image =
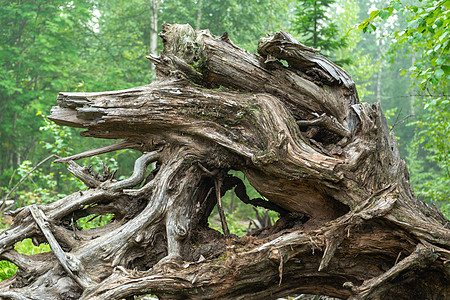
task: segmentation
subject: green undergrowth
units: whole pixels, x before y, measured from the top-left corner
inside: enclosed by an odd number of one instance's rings
[[[102,215],[91,214],[91,215],[86,216],[77,220],[77,225],[81,227],[86,230],[101,227],[106,225],[110,223],[113,219],[114,214],[110,214]]]
[[[22,241],[18,242],[14,245],[14,249],[18,252],[22,254],[29,255],[33,255],[52,251],[51,250],[49,244],[45,243],[41,243],[39,246],[35,246],[32,242],[30,238],[27,238]],[[100,227],[106,225],[110,223],[114,215],[112,214],[105,215],[89,215],[78,220],[76,224],[86,230]],[[2,260],[0,263],[0,281],[2,281],[10,278],[17,272],[18,268],[16,265],[8,261]],[[8,228],[3,224],[1,230]]]
[[[18,242],[14,245],[14,249],[18,252],[22,254],[29,255],[33,255],[52,251],[51,250],[49,244],[45,243],[41,243],[39,246],[35,246],[32,242],[30,238],[27,238],[22,241]],[[106,225],[110,223],[114,215],[112,214],[105,215],[89,215],[78,220],[77,224],[85,230],[100,227]],[[2,281],[10,278],[17,272],[18,268],[16,265],[8,261],[2,260],[0,263],[0,281]],[[8,226],[2,224],[0,230],[5,230]]]
[[[222,199],[222,202],[226,217],[226,219],[230,232],[240,237],[248,233],[250,228],[251,221],[257,219],[256,211],[252,205],[245,205],[235,194],[234,189],[226,193]],[[91,229],[107,225],[114,220],[114,214],[97,215],[92,214],[76,220],[77,225],[85,230]],[[15,250],[22,254],[28,255],[32,255],[51,251],[49,245],[45,243],[35,246],[29,238],[16,243],[14,246]],[[18,267],[9,261],[0,261],[0,281],[11,278],[17,271]],[[258,198],[263,198],[249,183],[242,172],[232,171],[230,173],[242,179],[247,188],[247,194],[251,199]],[[217,208],[215,208],[209,219],[211,227],[221,232],[222,230]],[[273,211],[267,211],[273,225],[279,215]],[[1,220],[0,231],[8,227],[6,220]],[[261,208],[256,208],[260,215],[266,213],[265,209]]]
[[[32,255],[41,253],[50,252],[51,250],[47,243],[42,243],[38,246],[35,246],[32,242],[30,238],[27,238],[22,241],[18,242],[14,245],[14,249],[18,252],[22,254],[28,255]],[[18,267],[14,264],[8,261],[0,261],[0,281],[2,281],[11,278],[17,271]]]

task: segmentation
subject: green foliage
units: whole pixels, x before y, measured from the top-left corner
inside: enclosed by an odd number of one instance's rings
[[[14,247],[16,251],[22,254],[29,255],[33,255],[41,253],[49,252],[51,251],[50,247],[47,243],[43,243],[38,246],[36,246],[32,243],[31,239],[27,238],[20,242],[17,242]]]
[[[245,1],[227,0],[190,0],[186,1],[172,0],[165,0],[161,6],[161,23],[190,23],[195,28],[198,24],[198,29],[209,29],[212,34],[219,35],[227,31],[231,40],[236,44],[249,51],[256,52],[257,40],[267,33],[272,33],[279,30],[284,29],[288,26],[289,16],[289,5],[292,0],[282,0],[278,1],[266,0],[249,0]]]
[[[39,142],[44,149],[50,150],[51,153],[63,157],[70,155],[72,153],[73,149],[69,147],[69,144],[72,139],[73,133],[73,129],[69,127],[63,127],[56,124],[50,121],[44,116],[43,116],[41,111],[38,111],[37,115],[42,115],[43,120],[45,125],[39,128],[40,131],[46,133],[50,139],[48,140],[43,140]]]
[[[384,112],[384,114],[387,120],[389,120],[397,114],[397,110],[399,109],[395,108],[393,109],[389,109]]]
[[[119,0],[114,1],[96,1],[94,12],[91,20],[83,25],[87,28],[87,33],[81,37],[86,41],[84,49],[83,65],[81,66],[84,77],[78,84],[76,91],[98,91],[123,89],[141,85],[149,84],[156,75],[150,71],[150,62],[144,57],[149,53],[150,1],[138,0],[131,1]]]
[[[292,23],[292,27],[297,33],[300,41],[304,44],[320,50],[326,55],[330,55],[334,51],[346,46],[346,39],[341,35],[337,24],[329,17],[330,13],[330,8],[335,2],[335,0],[297,0],[295,14]]]
[[[443,204],[440,208],[446,218],[450,220],[450,203],[447,203]]]
[[[50,168],[46,168],[42,167],[32,172],[29,176],[15,192],[14,195],[16,208],[26,205],[33,204],[43,204],[53,202],[64,197],[68,194],[75,190],[82,190],[86,188],[84,184],[77,178],[68,172],[65,165],[57,164],[52,164]],[[45,125],[39,128],[46,139],[40,141],[41,146],[51,153],[61,157],[73,155],[73,149],[68,145],[73,145],[74,129],[67,127],[62,127],[51,122],[38,111],[38,116],[42,119]],[[116,152],[93,157],[82,160],[83,164],[91,166],[92,170],[98,173],[102,173],[106,167],[112,170],[118,169],[118,157],[122,155],[124,164],[128,161],[129,165],[121,172],[117,174],[118,179],[122,179],[129,173],[132,167],[133,159],[137,156],[130,150],[121,150]],[[15,171],[12,179],[16,178],[18,180],[24,177],[35,166],[30,160],[24,160]],[[7,187],[3,189],[6,194],[9,190]]]
[[[433,86],[443,85],[447,85],[446,81],[450,78],[450,60],[449,56],[450,44],[450,33],[448,29],[450,26],[450,1],[430,1],[424,2],[420,7],[416,6],[407,6],[403,9],[410,11],[411,15],[406,29],[400,32],[396,33],[397,43],[407,43],[413,46],[416,51],[421,51],[422,57],[416,61],[408,71],[412,72],[412,76],[420,80],[420,85],[425,89],[430,82]]]
[[[41,253],[50,252],[51,250],[48,244],[40,244],[39,246],[35,246],[29,238],[15,244],[14,249],[18,252],[22,254],[28,255],[32,255]],[[2,281],[10,278],[17,272],[18,268],[16,265],[8,261],[0,261],[0,281]]]
[[[14,264],[8,261],[0,261],[0,281],[2,281],[11,278],[17,271],[18,267]]]
[[[0,183],[2,196],[20,179],[15,169],[25,160],[37,162],[53,153],[63,156],[73,152],[68,143],[79,152],[89,146],[76,135],[76,130],[57,126],[40,117],[34,117],[54,105],[58,91],[87,91],[121,89],[150,82],[149,63],[144,59],[145,49],[132,26],[126,27],[121,17],[136,23],[142,21],[120,13],[133,5],[122,5],[116,1],[109,6],[89,0],[69,1],[58,0],[42,1],[24,1],[0,1],[0,119]],[[54,166],[54,180],[58,183],[56,188],[61,194],[67,193],[74,187],[68,178],[64,166]],[[91,139],[90,143],[92,148],[106,144]],[[133,7],[135,12],[142,7]],[[131,159],[122,156],[128,163]],[[101,19],[95,18],[100,13]],[[39,147],[40,142],[45,148]],[[35,182],[40,186],[41,182]]]
[[[415,190],[418,195],[426,200],[450,200],[450,146],[449,142],[450,132],[450,108],[449,99],[437,98],[425,103],[424,108],[426,112],[420,116],[419,120],[409,124],[416,127],[417,133],[414,146],[412,150],[410,162],[414,167],[415,175],[422,180],[415,179]],[[418,160],[416,153],[420,147],[427,153],[426,159]],[[428,169],[424,167],[428,165]]]
[[[60,198],[65,196],[58,193],[56,189],[57,185],[55,178],[55,173],[51,172],[48,174],[43,173],[41,170],[35,170],[27,179],[23,184],[20,191],[15,195],[19,197],[17,198],[15,203],[17,207],[15,208],[31,204],[44,204],[52,202]],[[18,169],[18,174],[20,178],[24,177],[33,167],[32,163],[26,160],[21,163]]]
[[[89,1],[64,1],[60,0],[38,1],[0,1],[0,117],[2,121],[0,125],[0,169],[12,169],[18,166],[24,158],[42,153],[34,147],[40,137],[38,129],[42,124],[34,118],[36,111],[46,109],[51,106],[58,90],[73,90],[81,75],[77,68],[80,64],[80,49],[82,40],[77,38],[82,28],[82,24],[89,21],[92,7]],[[2,184],[8,179],[1,176]]]
[[[390,1],[390,5],[381,9],[373,10],[367,19],[357,27],[364,32],[376,31],[376,22],[384,22],[395,13],[406,15],[407,19],[406,27],[401,30],[394,32],[394,42],[397,46],[407,43],[413,50],[421,53],[422,57],[414,62],[414,65],[408,69],[412,76],[420,80],[420,85],[424,88],[430,83],[434,85],[442,84],[447,85],[444,81],[450,79],[450,62],[449,58],[450,42],[450,33],[448,29],[450,26],[450,0],[435,0],[421,1],[419,5],[404,5],[399,0]]]
[[[373,94],[373,91],[369,90],[369,88],[372,83],[370,80],[379,68],[380,62],[375,62],[365,48],[364,51],[360,45],[363,38],[361,33],[354,28],[356,23],[358,22],[358,14],[360,10],[358,3],[354,0],[337,0],[337,6],[341,9],[337,10],[332,10],[330,13],[332,19],[336,20],[336,24],[339,30],[338,36],[343,36],[347,45],[334,50],[333,54],[338,62],[348,62],[348,59],[352,57],[351,62],[346,64],[345,69],[354,78],[360,99],[364,101],[366,97]]]
[[[81,218],[77,220],[77,225],[84,229],[85,230],[96,228],[104,226],[108,224],[112,221],[114,214],[100,215],[99,215],[92,214],[85,217]]]
[[[15,193],[15,204],[16,208],[26,205],[33,204],[43,204],[52,202],[63,197],[73,189],[81,189],[85,186],[79,180],[68,173],[64,166],[60,165],[54,165],[50,171],[42,171],[43,167],[36,170],[31,173]],[[43,115],[42,117],[45,125],[40,128],[40,131],[47,135],[50,139],[40,141],[43,148],[54,154],[61,156],[66,156],[72,154],[72,149],[68,146],[72,137],[72,130],[69,128],[64,128],[48,121]],[[34,164],[28,160],[23,160],[14,174],[18,180],[26,176],[33,168]],[[36,115],[41,115],[40,110]]]
[[[421,91],[415,104],[415,110],[420,112],[419,119],[409,124],[415,127],[416,131],[414,147],[410,147],[410,153],[408,159],[410,168],[413,174],[412,181],[415,185],[415,191],[420,198],[431,201],[449,200],[450,190],[450,151],[449,140],[450,112],[448,79],[450,79],[449,53],[450,47],[450,33],[448,29],[450,24],[450,0],[428,0],[410,5],[406,5],[399,1],[394,0],[386,7],[372,11],[367,19],[358,26],[365,32],[374,31],[378,28],[375,24],[385,22],[393,15],[406,17],[406,25],[393,33],[393,46],[391,52],[407,48],[414,53],[413,65],[400,74],[405,74],[409,72],[415,84]],[[425,157],[419,157],[420,152],[425,152]],[[419,151],[421,147],[425,148]]]

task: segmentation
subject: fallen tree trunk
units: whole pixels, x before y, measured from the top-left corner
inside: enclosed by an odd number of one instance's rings
[[[303,293],[328,295],[345,299],[444,299],[450,296],[450,224],[438,210],[417,200],[409,183],[406,165],[400,157],[395,137],[391,134],[378,104],[359,103],[353,80],[345,71],[311,49],[300,44],[284,31],[261,39],[258,46],[259,55],[251,54],[233,44],[226,34],[216,38],[207,31],[195,31],[188,25],[164,25],[161,35],[165,48],[159,57],[148,57],[156,66],[158,79],[150,85],[120,91],[93,93],[60,93],[49,118],[58,124],[86,129],[84,136],[126,140],[121,143],[60,160],[69,163],[69,170],[90,187],[51,204],[21,208],[13,213],[14,225],[0,233],[1,259],[13,262],[20,268],[14,277],[0,284],[0,298],[13,299],[119,299],[151,293],[162,299],[269,299]],[[227,234],[226,221],[222,219],[225,235],[208,227],[208,217],[224,192],[234,188],[241,201],[280,212],[280,218],[275,225],[257,233],[240,238]],[[96,176],[77,165],[73,160],[123,148],[139,149],[143,154],[136,162],[134,173],[130,178],[118,182],[109,176]],[[12,248],[15,242],[30,237],[37,243],[49,242],[52,253],[27,256],[18,253]],[[77,230],[76,219],[92,214],[114,214],[114,221],[102,227],[89,230]],[[249,199],[239,178],[228,174],[229,170],[241,170],[264,199]],[[153,162],[159,165],[143,185],[147,166]]]

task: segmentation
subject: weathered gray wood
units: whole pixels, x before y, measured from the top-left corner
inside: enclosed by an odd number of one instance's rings
[[[101,182],[98,180],[88,172],[88,168],[86,167],[81,167],[73,161],[69,159],[68,163],[69,165],[67,169],[70,172],[76,177],[80,179],[84,184],[90,188],[100,187]]]
[[[153,152],[145,153],[139,158],[136,160],[133,174],[128,178],[123,180],[116,183],[111,183],[113,184],[108,183],[107,185],[109,189],[115,191],[122,190],[129,187],[133,187],[137,185],[144,180],[146,173],[146,169],[149,164],[157,160],[159,156],[159,152],[154,151]]]
[[[90,280],[86,273],[83,272],[83,268],[81,262],[75,257],[69,255],[64,252],[52,233],[51,232],[49,223],[44,214],[36,205],[31,205],[29,208],[30,212],[42,233],[43,233],[50,246],[54,254],[63,268],[72,279],[82,288],[86,288]],[[77,275],[79,272],[82,277],[81,278]]]
[[[188,25],[164,25],[161,34],[165,46],[159,57],[148,56],[156,66],[157,80],[148,85],[127,90],[93,93],[60,93],[49,118],[59,124],[86,129],[84,136],[125,140],[120,143],[71,157],[64,161],[125,147],[137,148],[145,154],[136,161],[134,173],[127,179],[118,182],[112,178],[102,182],[83,172],[76,172],[91,188],[38,208],[23,208],[13,213],[14,223],[9,229],[0,233],[0,258],[16,262],[20,269],[16,277],[0,283],[0,292],[5,298],[42,296],[51,299],[118,299],[149,293],[158,295],[162,299],[268,299],[303,293],[328,295],[345,299],[445,299],[450,293],[450,225],[440,212],[417,200],[410,185],[406,165],[400,157],[395,137],[391,134],[378,104],[359,103],[353,80],[346,72],[312,49],[302,45],[284,31],[260,40],[259,55],[251,54],[233,44],[226,34],[217,38],[206,31],[195,31]],[[220,197],[230,188],[236,188],[236,193],[242,201],[279,211],[281,218],[275,225],[254,235],[236,239],[231,233],[228,238],[208,227],[208,217]],[[39,242],[51,239],[55,249],[77,260],[85,268],[72,276],[60,266],[65,260],[51,255],[33,257],[31,261],[15,253],[12,247],[16,241],[30,237]],[[114,221],[103,227],[85,231],[68,225],[91,213],[114,214]],[[241,182],[226,173],[229,169],[241,171],[266,200],[249,198]],[[40,211],[52,225],[51,231],[35,224]],[[154,161],[158,166],[141,187],[148,165]],[[32,263],[36,263],[36,273],[27,276]],[[89,278],[79,288],[77,276]],[[278,60],[286,60],[289,65],[284,67]]]
[[[140,145],[136,143],[126,141],[122,141],[115,144],[99,148],[86,151],[85,152],[74,155],[68,157],[60,158],[55,160],[54,163],[66,163],[72,160],[73,161],[93,156],[119,150],[125,149],[129,149],[140,148]]]

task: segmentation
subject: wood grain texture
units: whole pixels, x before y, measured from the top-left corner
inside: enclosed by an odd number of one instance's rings
[[[395,137],[389,130],[379,104],[360,103],[353,80],[348,73],[312,49],[302,45],[284,31],[261,39],[258,48],[259,55],[249,53],[233,44],[226,35],[215,37],[206,30],[197,31],[188,25],[164,24],[161,35],[165,47],[159,56],[148,56],[155,65],[158,76],[156,81],[148,85],[125,90],[94,93],[60,93],[49,118],[60,125],[84,128],[83,136],[126,140],[119,144],[94,150],[60,161],[68,163],[91,189],[77,192],[57,202],[37,207],[25,207],[13,212],[14,224],[0,234],[0,257],[20,266],[16,276],[0,284],[0,296],[9,299],[118,299],[150,293],[164,299],[269,299],[303,293],[328,295],[345,299],[447,299],[450,295],[450,224],[439,211],[417,200],[410,185],[406,164],[400,157]],[[234,187],[241,201],[273,209],[280,213],[280,220],[271,227],[252,235],[228,239],[208,226],[208,217],[220,197]],[[73,159],[129,147],[142,151],[131,177],[120,181],[107,177],[90,177],[74,166]],[[57,252],[26,258],[13,250],[14,243],[29,236],[39,243],[51,238]],[[71,222],[92,213],[115,215],[114,221],[105,226],[89,230],[74,229]],[[265,199],[249,199],[241,182],[226,173],[230,170],[241,171]],[[157,168],[144,184],[146,169],[151,162],[156,162]],[[80,267],[75,271],[63,257],[71,257]]]

